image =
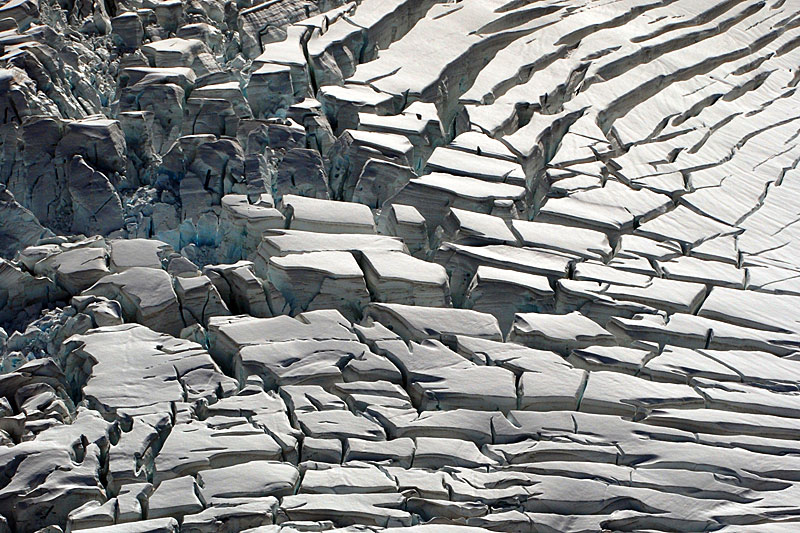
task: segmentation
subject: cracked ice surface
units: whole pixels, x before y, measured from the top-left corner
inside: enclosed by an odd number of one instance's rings
[[[8,0],[0,12],[0,533],[292,533],[312,531],[420,533],[654,531],[794,532],[800,529],[800,212],[800,92],[800,3],[796,0],[236,0]]]

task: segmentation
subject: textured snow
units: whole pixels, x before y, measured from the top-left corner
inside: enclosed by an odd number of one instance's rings
[[[420,533],[654,531],[798,531],[800,468],[800,232],[800,124],[797,117],[800,50],[800,3],[796,0],[267,0],[74,0],[7,0],[0,8],[0,533],[297,533],[307,531]]]

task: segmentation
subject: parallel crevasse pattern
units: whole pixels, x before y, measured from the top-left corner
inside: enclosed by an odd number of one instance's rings
[[[800,3],[793,0],[364,0],[346,3],[340,0],[8,0],[0,8],[0,531],[128,533],[408,532],[796,531],[800,522],[800,243],[800,114]]]

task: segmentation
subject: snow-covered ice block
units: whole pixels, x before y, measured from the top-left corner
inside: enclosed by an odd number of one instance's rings
[[[455,208],[451,208],[443,221],[444,238],[449,242],[467,245],[498,244],[504,244],[517,245],[517,238],[502,218],[482,213]]]
[[[284,195],[282,199],[283,207],[287,221],[287,227],[293,230],[297,230],[339,234],[345,233],[354,234],[375,234],[375,223],[371,210],[365,205],[354,203],[339,202],[293,195]]]
[[[612,346],[617,344],[615,336],[595,322],[578,312],[574,312],[564,315],[529,313],[517,313],[510,335],[508,340],[536,348],[550,350],[566,354],[574,349],[583,348],[594,345]]]
[[[602,261],[609,259],[613,253],[607,235],[601,232],[583,228],[562,226],[557,224],[550,224],[519,220],[515,220],[510,223],[513,230],[523,245],[538,248],[547,249],[569,253],[588,259],[596,259]]]
[[[280,257],[272,257],[269,262],[268,279],[281,294],[286,302],[288,312],[294,314],[317,309],[337,309],[355,322],[361,314],[362,309],[369,301],[369,295],[362,271],[351,253],[342,251],[320,251],[297,254],[291,254]]]
[[[445,269],[439,265],[427,262],[399,252],[387,252],[366,250],[361,255],[361,265],[367,285],[374,300],[380,302],[439,307],[445,307],[450,303],[449,282]]]
[[[198,491],[206,502],[210,502],[215,499],[252,498],[260,498],[268,496],[280,497],[294,493],[300,481],[300,473],[294,465],[280,462],[262,461],[249,461],[249,462],[198,472],[197,479],[201,487]]]
[[[332,251],[339,251],[358,252],[366,250],[407,251],[401,239],[385,236],[357,234],[331,234],[290,230],[283,230],[265,235],[257,251],[254,261],[256,274],[263,278],[267,278],[267,263],[271,258],[285,256],[289,254],[299,254],[309,252]]]
[[[120,302],[126,320],[137,322],[150,328],[177,336],[185,325],[180,312],[180,306],[173,285],[172,277],[166,272],[160,269],[141,267],[132,267],[120,273],[107,275],[86,290],[83,294],[101,296]]]
[[[523,312],[552,312],[554,308],[554,301],[555,293],[552,288],[547,277],[518,271],[482,265],[478,267],[465,295],[465,301],[471,309],[492,314],[498,319],[502,331],[506,334],[510,331],[516,313]]]
[[[425,339],[436,339],[445,341],[456,335],[468,335],[495,340],[502,340],[502,334],[496,319],[491,315],[470,310],[414,306],[390,303],[371,303],[366,309],[364,318],[370,318],[382,324],[407,340],[421,341]]]

